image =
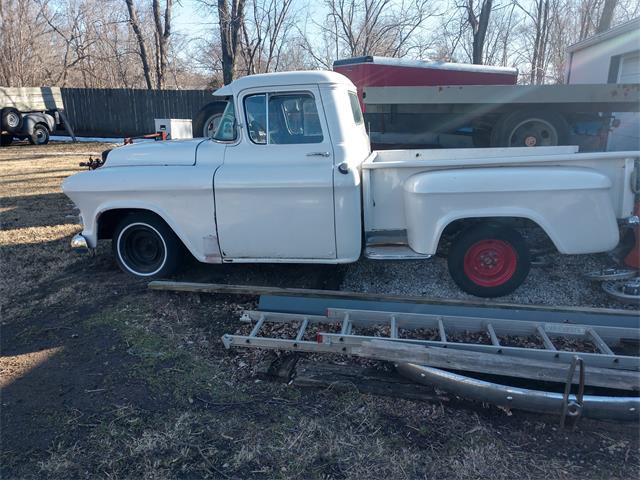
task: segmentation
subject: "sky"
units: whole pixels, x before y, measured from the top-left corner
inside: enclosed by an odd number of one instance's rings
[[[217,27],[215,15],[211,13],[214,7],[205,7],[197,0],[178,0],[180,4],[175,7],[174,19],[175,31],[193,38],[202,37],[208,35],[208,31]],[[307,10],[306,18],[310,18],[315,17],[323,8],[319,5],[313,8],[309,6],[309,0],[295,0],[294,5],[294,9],[303,9]],[[210,0],[211,3],[215,3],[215,0]]]

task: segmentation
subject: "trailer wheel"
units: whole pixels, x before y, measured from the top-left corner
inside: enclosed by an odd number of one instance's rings
[[[12,107],[4,107],[1,112],[1,124],[2,130],[12,133],[19,131],[22,126],[22,117],[19,111]]]
[[[48,127],[41,123],[39,123],[34,126],[33,131],[29,134],[28,138],[30,145],[45,145],[49,143],[50,137],[50,133]]]
[[[568,144],[570,128],[563,116],[555,112],[533,111],[526,110],[510,113],[500,118],[491,133],[491,146],[518,147],[553,146]]]
[[[0,147],[2,147],[9,146],[12,142],[13,140],[13,136],[11,135],[3,134],[1,135],[0,136]]]
[[[211,138],[215,131],[222,117],[222,115],[226,106],[226,102],[213,102],[204,106],[195,117],[193,123],[193,131],[194,137],[200,137]]]
[[[112,238],[112,248],[119,267],[124,271],[134,276],[145,278],[162,277],[173,273],[177,268],[182,252],[182,244],[173,231],[160,219],[153,214],[145,213],[137,213],[127,216],[122,219],[116,228]]]
[[[448,256],[448,266],[451,277],[462,290],[470,294],[481,297],[497,297],[509,294],[521,285],[527,276],[530,268],[530,253],[525,241],[514,228],[484,224],[464,230],[454,241]]]

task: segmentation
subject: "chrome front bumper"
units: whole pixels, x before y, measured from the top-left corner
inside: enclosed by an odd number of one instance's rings
[[[90,251],[90,248],[86,239],[82,234],[76,234],[71,241],[71,247],[75,252],[80,253],[86,253]]]

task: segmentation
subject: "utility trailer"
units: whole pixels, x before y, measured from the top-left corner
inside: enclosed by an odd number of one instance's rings
[[[581,151],[605,151],[608,132],[617,125],[612,119],[615,112],[640,112],[640,84],[572,85],[516,85],[508,79],[509,69],[431,62],[410,61],[375,57],[360,57],[334,62],[334,70],[350,78],[358,89],[372,143],[376,149],[442,147],[452,148],[477,147],[579,145]]]
[[[63,126],[75,141],[75,137],[67,118],[64,113],[64,106],[60,88],[54,87],[0,87],[0,146],[9,146],[14,139],[28,139],[32,145],[43,145],[49,143],[50,135]]]

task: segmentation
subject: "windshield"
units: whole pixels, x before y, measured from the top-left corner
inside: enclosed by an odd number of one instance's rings
[[[235,140],[236,136],[236,129],[234,101],[230,99],[226,106],[219,124],[215,132],[212,137],[214,140],[226,142]]]

